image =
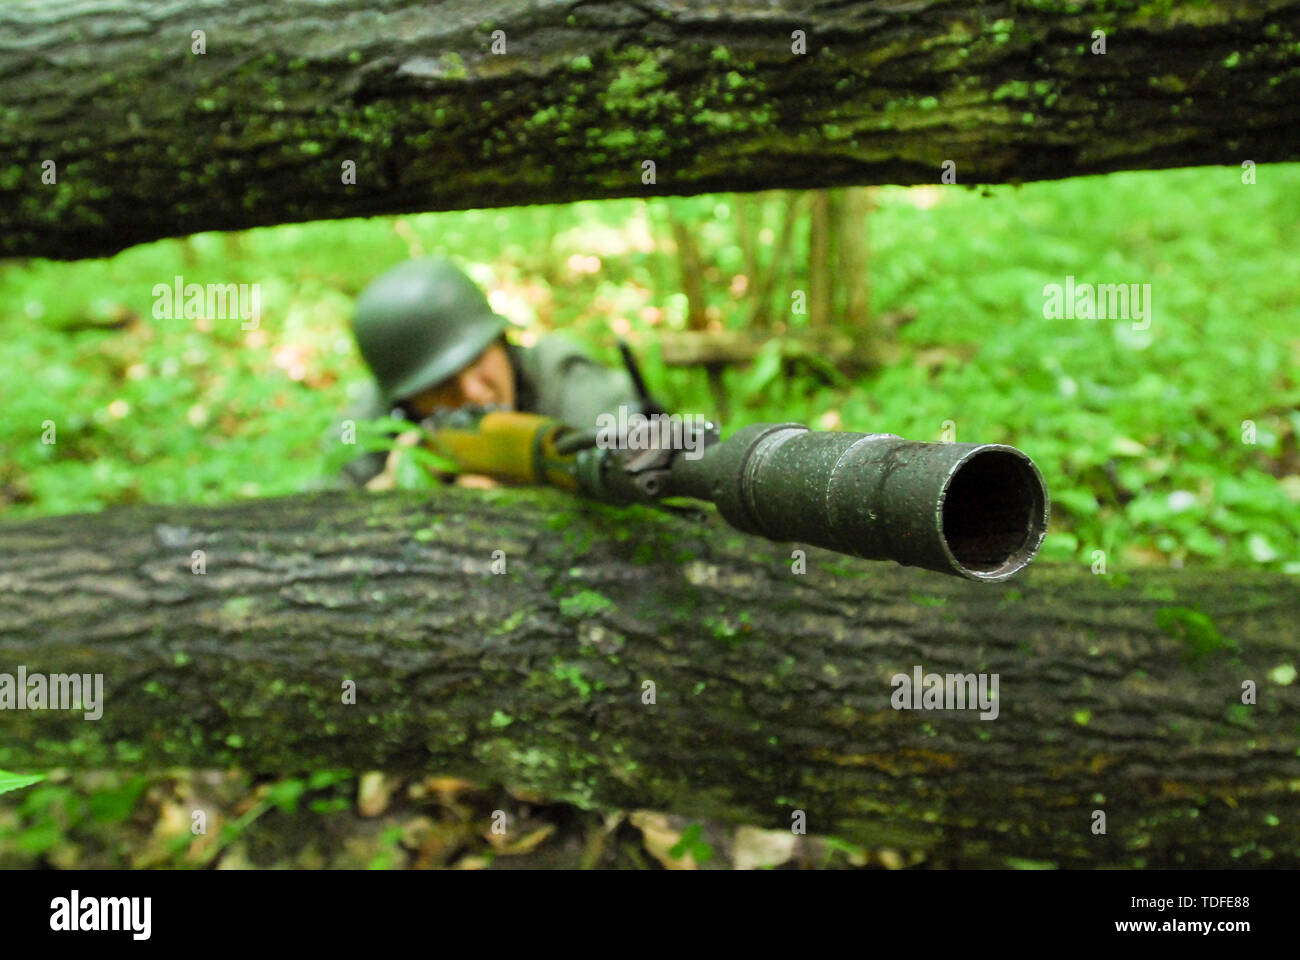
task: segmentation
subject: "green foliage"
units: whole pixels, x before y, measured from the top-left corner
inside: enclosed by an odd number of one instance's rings
[[[948,601],[946,597],[936,597],[915,593],[911,593],[909,597],[910,602],[918,606],[941,606],[946,605]]]
[[[561,599],[560,604],[561,613],[567,617],[585,619],[613,605],[608,598],[596,591],[585,589],[569,597]]]
[[[242,837],[253,823],[265,816],[294,816],[300,814],[304,799],[310,812],[323,816],[348,808],[355,793],[354,773],[323,769],[303,778],[289,778],[250,788],[254,799],[240,816],[225,821],[221,830],[202,853],[189,848],[201,837],[192,833],[188,816],[176,824],[152,819],[174,794],[166,776],[102,771],[83,772],[74,782],[65,770],[36,776],[34,788],[14,798],[15,804],[0,805],[0,866],[79,866],[86,856],[117,866],[164,866],[179,868],[208,865]],[[33,783],[33,777],[0,772],[0,793]],[[148,789],[151,801],[142,803]]]
[[[782,361],[781,342],[774,338],[760,349],[751,367],[741,382],[742,395],[748,397],[760,395],[776,382],[782,370]]]
[[[557,660],[553,664],[553,675],[558,679],[568,682],[577,692],[582,700],[587,701],[590,697],[593,686],[585,679],[579,666],[572,664],[565,664]]]
[[[267,800],[282,811],[291,815],[296,813],[302,796],[306,792],[307,786],[305,781],[298,779],[289,779],[277,783],[271,786],[267,793]]]
[[[98,790],[88,797],[88,809],[95,820],[102,823],[114,823],[126,819],[133,811],[139,798],[147,783],[143,776],[136,775],[128,777],[121,785]]]
[[[368,869],[375,870],[386,870],[395,868],[404,858],[400,845],[402,834],[402,829],[399,825],[386,829],[380,836],[380,848],[368,865]]]
[[[824,869],[831,865],[837,854],[854,866],[860,866],[866,863],[868,858],[868,851],[863,847],[845,840],[837,836],[829,835],[822,838],[825,849],[825,853],[821,864]]]
[[[702,841],[702,826],[697,823],[688,826],[679,841],[669,849],[669,854],[674,858],[681,858],[691,854],[697,864],[704,864],[712,858],[714,852],[712,846]]]
[[[0,773],[0,793],[43,782],[20,797],[13,815],[0,819],[0,856],[39,857],[62,856],[75,849],[78,838],[102,829],[104,825],[116,824],[130,817],[145,786],[144,778],[138,775],[105,773],[96,775],[98,786],[94,792],[82,794],[63,783],[51,782],[45,774],[30,776]]]
[[[45,774],[18,774],[0,770],[0,794],[21,789],[39,782],[44,779]]]
[[[837,385],[807,365],[784,371],[776,347],[765,348],[754,365],[723,374],[733,405],[725,430],[763,419],[818,421],[833,410],[844,429],[881,430],[935,440],[945,419],[958,424],[958,439],[1005,440],[1026,448],[1043,468],[1055,506],[1045,556],[1088,563],[1102,549],[1111,568],[1142,563],[1221,563],[1297,571],[1300,541],[1295,525],[1300,395],[1294,344],[1296,251],[1286,238],[1300,216],[1300,165],[1261,166],[1257,185],[1243,186],[1231,167],[1124,174],[998,189],[992,199],[958,188],[880,188],[869,225],[871,288],[876,313],[911,304],[919,314],[897,334],[904,360],[869,378]],[[616,320],[644,338],[640,353],[650,382],[678,411],[714,412],[703,371],[665,368],[653,346],[656,331],[684,326],[687,304],[667,238],[666,211],[689,224],[707,261],[704,310],[732,327],[748,312],[745,290],[728,281],[747,270],[734,197],[714,196],[434,214],[401,218],[326,222],[162,241],[95,262],[12,261],[0,266],[6,349],[0,356],[0,381],[10,385],[0,437],[0,509],[10,516],[64,513],[130,501],[207,502],[290,493],[328,481],[346,458],[391,444],[381,423],[359,424],[355,446],[326,439],[349,391],[366,379],[346,330],[353,300],[370,277],[412,253],[456,255],[503,297],[501,309],[531,331],[567,327],[612,361],[610,326]],[[1153,329],[1141,335],[1122,322],[1044,320],[1041,288],[1068,275],[1092,282],[1152,282]],[[187,282],[260,282],[263,307],[260,330],[244,331],[239,320],[154,319],[151,290],[181,274]],[[399,485],[429,486],[433,453],[405,456]],[[748,222],[751,232],[780,230],[780,197],[767,194]],[[807,263],[795,259],[776,301],[808,286]],[[760,274],[779,268],[771,242],[755,243]],[[629,63],[628,83],[653,79],[654,62]],[[39,442],[45,420],[57,424],[57,444]],[[912,362],[921,350],[938,351],[937,365]],[[1258,427],[1254,445],[1241,442],[1246,419]],[[795,250],[806,241],[807,224],[795,229]],[[805,316],[777,317],[798,330]]]

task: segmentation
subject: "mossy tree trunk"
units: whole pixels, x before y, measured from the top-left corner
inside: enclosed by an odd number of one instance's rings
[[[326,494],[205,508],[135,507],[0,526],[0,671],[103,673],[105,686],[100,719],[69,711],[6,710],[0,723],[0,768],[226,766],[287,774],[333,766],[447,772],[585,806],[655,808],[721,821],[787,828],[801,809],[809,832],[917,852],[957,865],[1002,864],[1009,856],[1069,865],[1300,865],[1300,683],[1295,682],[1300,595],[1286,575],[1182,570],[1123,577],[1035,565],[1010,584],[987,585],[809,550],[806,573],[793,573],[790,548],[649,510],[605,508],[549,491],[444,491],[427,494]],[[919,666],[931,673],[998,674],[998,717],[981,721],[975,711],[893,710],[891,678]],[[1255,705],[1241,703],[1244,682],[1258,686]],[[1106,813],[1106,834],[1091,832],[1097,810]]]
[[[954,161],[958,184],[1047,179],[1125,169],[1296,159],[1300,101],[1300,0],[1223,0],[1219,2],[843,3],[812,5],[746,0],[719,5],[553,0],[432,6],[422,0],[198,0],[180,5],[156,0],[9,0],[0,10],[0,256],[101,256],[161,236],[326,218],[616,197],[885,183],[938,183],[944,161]],[[1092,54],[1096,30],[1106,32],[1106,53]],[[645,161],[655,162],[654,183],[645,182]],[[355,183],[344,182],[347,163],[355,164]],[[49,160],[58,180],[43,182]]]

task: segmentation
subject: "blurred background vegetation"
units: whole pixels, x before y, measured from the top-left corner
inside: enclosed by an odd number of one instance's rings
[[[514,340],[526,344],[550,329],[569,330],[612,365],[618,335],[635,344],[651,386],[670,409],[717,415],[726,433],[752,421],[794,419],[820,428],[894,432],[912,439],[1000,440],[1025,449],[1044,472],[1053,500],[1052,524],[1041,559],[1090,565],[1101,549],[1111,573],[1143,566],[1226,565],[1300,573],[1300,247],[1300,164],[1259,167],[1256,185],[1243,185],[1236,167],[1144,172],[977,190],[956,187],[870,188],[609,201],[304,224],[156,242],[96,262],[0,261],[0,390],[0,519],[59,514],[133,502],[219,502],[294,493],[322,483],[356,448],[325,449],[323,435],[366,375],[347,329],[354,298],[371,278],[402,259],[427,255],[453,256],[488,292],[494,308],[517,323]],[[171,798],[196,790],[197,774],[160,781],[102,773],[103,782],[59,775],[0,802],[0,865],[211,863],[236,840],[228,831],[262,817],[358,816],[362,786],[355,775],[322,773],[316,782],[244,783],[229,807],[225,844],[195,853],[187,819],[176,823],[175,848],[90,840],[94,823],[131,823],[152,837]],[[261,327],[247,332],[236,319],[154,320],[152,288],[178,275],[188,283],[260,283]],[[1151,283],[1151,329],[1137,332],[1129,320],[1044,319],[1044,287],[1071,275],[1080,283]],[[359,865],[398,866],[421,861],[407,818],[376,830]],[[412,814],[437,826],[457,804],[436,790],[405,784],[405,803],[442,805]],[[472,830],[446,853],[484,865],[503,852]],[[582,813],[574,856],[591,858],[592,831],[614,838],[618,830]],[[697,825],[679,825],[678,853],[705,848]],[[830,840],[812,859],[871,860]],[[57,423],[58,444],[39,442],[44,420]],[[792,310],[794,291],[808,294],[808,310]]]

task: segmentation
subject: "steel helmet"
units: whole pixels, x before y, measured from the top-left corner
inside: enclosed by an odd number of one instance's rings
[[[416,259],[397,265],[373,280],[359,296],[352,330],[363,357],[374,376],[386,403],[397,403],[435,385],[472,363],[508,326],[508,320],[492,311],[481,289],[451,261],[439,259]]]

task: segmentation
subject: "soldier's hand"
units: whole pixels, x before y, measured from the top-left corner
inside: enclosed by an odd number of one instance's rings
[[[456,478],[456,485],[467,488],[484,489],[492,489],[500,486],[499,482],[489,476],[472,474],[459,474]]]
[[[414,447],[418,444],[421,436],[419,430],[412,430],[398,435],[395,439],[395,448],[389,452],[383,471],[375,476],[364,485],[367,490],[389,490],[395,488],[397,466],[406,449]]]

